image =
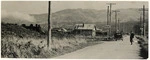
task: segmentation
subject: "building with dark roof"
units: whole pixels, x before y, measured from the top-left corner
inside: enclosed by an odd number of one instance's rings
[[[94,24],[75,24],[75,27],[73,32],[77,35],[90,36],[94,36],[92,37],[96,36],[96,25]]]

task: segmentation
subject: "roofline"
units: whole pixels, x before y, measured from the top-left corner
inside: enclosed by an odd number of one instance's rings
[[[92,29],[73,29],[76,30],[94,30]]]

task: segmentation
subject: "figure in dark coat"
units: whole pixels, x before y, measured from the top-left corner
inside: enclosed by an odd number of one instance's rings
[[[130,35],[130,40],[132,46],[134,35],[134,33],[132,31]]]

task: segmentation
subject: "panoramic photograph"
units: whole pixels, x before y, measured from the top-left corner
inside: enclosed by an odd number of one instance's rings
[[[1,1],[1,58],[38,58],[61,59],[147,59],[148,57],[148,33],[149,35],[148,26],[148,16],[149,10],[148,1]]]

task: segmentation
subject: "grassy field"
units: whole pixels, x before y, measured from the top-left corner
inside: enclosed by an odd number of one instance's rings
[[[2,58],[40,58],[38,57],[44,58],[53,57],[59,55],[61,55],[65,53],[70,52],[76,49],[76,47],[87,43],[86,40],[82,39],[65,39],[65,38],[61,40],[54,39],[53,42],[54,43],[50,45],[53,47],[49,48],[53,50],[47,50],[46,45],[46,39],[39,39],[29,38],[25,38],[21,39],[23,38],[11,37],[6,37],[8,38],[3,38],[1,41],[1,50],[2,50],[1,54]]]
[[[39,33],[38,32],[23,28],[24,27],[14,24],[10,24],[2,23],[2,31],[1,36],[2,34],[1,43],[1,57],[4,58],[49,58],[65,54],[79,49],[83,48],[87,46],[97,44],[102,42],[92,41],[94,40],[89,40],[84,38],[80,38],[75,36],[70,38],[63,37],[63,38],[52,37],[53,43],[49,46],[51,46],[50,50],[48,50],[46,45],[47,43],[47,35],[42,35]]]

